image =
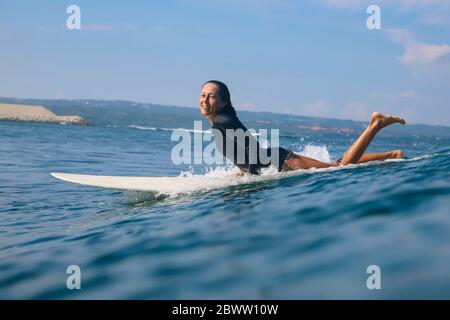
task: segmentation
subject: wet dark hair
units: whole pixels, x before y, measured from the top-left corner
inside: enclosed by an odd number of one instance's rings
[[[236,114],[236,112],[232,104],[231,99],[230,93],[228,88],[227,85],[220,81],[216,80],[209,80],[202,85],[202,89],[206,84],[211,83],[216,84],[218,88],[218,92],[220,96],[221,100],[225,101],[226,105],[223,110],[231,111],[232,113]]]

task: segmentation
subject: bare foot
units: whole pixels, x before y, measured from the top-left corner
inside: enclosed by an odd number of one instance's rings
[[[393,151],[392,152],[392,159],[403,159],[404,157],[404,152],[401,150],[395,150]]]
[[[371,121],[370,123],[375,125],[380,129],[395,123],[399,123],[405,125],[406,121],[402,118],[384,114],[379,112],[374,112],[372,115]]]

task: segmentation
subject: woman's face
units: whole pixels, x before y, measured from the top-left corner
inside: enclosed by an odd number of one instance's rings
[[[218,86],[213,83],[206,83],[203,87],[200,94],[199,101],[199,105],[201,114],[205,116],[211,115],[215,114],[223,108],[226,104],[221,98],[218,92]]]

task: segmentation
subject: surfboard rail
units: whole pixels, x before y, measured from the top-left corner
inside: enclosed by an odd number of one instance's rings
[[[199,190],[207,186],[211,179],[206,177],[150,177],[128,176],[113,176],[91,175],[84,175],[68,173],[52,172],[51,176],[60,180],[77,184],[88,186],[103,188],[120,190],[153,192],[164,193],[182,192],[186,190],[192,191]]]

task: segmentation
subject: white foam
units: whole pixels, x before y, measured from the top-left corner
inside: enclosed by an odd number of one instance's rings
[[[440,154],[418,156],[410,159],[394,159],[383,161],[376,161],[360,164],[351,164],[346,166],[342,166],[325,168],[319,168],[303,169],[286,172],[278,172],[277,168],[272,166],[262,169],[260,175],[251,175],[237,176],[240,172],[239,168],[231,164],[223,166],[211,167],[206,168],[205,173],[196,173],[192,167],[188,170],[180,173],[180,177],[187,179],[186,182],[193,178],[202,178],[202,183],[201,188],[193,188],[187,184],[176,192],[164,195],[171,197],[176,197],[182,194],[190,194],[200,192],[206,192],[232,186],[247,184],[256,182],[276,180],[283,178],[325,172],[331,172],[343,170],[352,170],[356,168],[376,166],[388,162],[406,162],[422,160],[431,158]],[[322,146],[308,145],[301,150],[295,153],[317,159],[324,162],[331,162],[327,146],[323,145]]]
[[[240,172],[239,168],[233,165],[227,165],[225,166],[213,167],[207,168],[205,174],[196,174],[192,168],[187,171],[181,172],[179,176],[186,179],[197,178],[205,179],[202,188],[193,190],[188,185],[180,191],[167,195],[170,197],[178,196],[181,194],[189,194],[201,191],[204,192],[215,190],[227,187],[263,181],[268,181],[292,175],[298,175],[303,173],[312,172],[308,170],[292,172],[279,172],[276,167],[272,166],[262,169],[260,175],[251,175],[237,176]]]
[[[188,129],[182,128],[172,129],[162,128],[162,130],[167,130],[176,131],[176,130],[188,132],[195,133],[209,134],[210,136],[212,133],[212,132],[208,130],[200,130]]]
[[[335,170],[339,168],[318,169],[314,168],[305,170],[299,170],[287,172],[279,172],[275,166],[271,166],[262,169],[260,175],[250,175],[238,176],[240,169],[232,164],[227,164],[229,165],[214,167],[207,167],[204,174],[197,174],[192,167],[188,171],[181,172],[179,176],[187,179],[200,177],[205,179],[205,191],[212,190],[229,186],[276,179],[285,177],[324,171],[329,170]],[[326,162],[330,162],[330,156],[326,146],[321,146],[307,145],[305,148],[297,153],[299,154],[314,158]],[[191,191],[187,186],[186,193],[190,193]]]
[[[207,168],[205,173],[200,174],[196,174],[192,168],[187,171],[181,172],[179,176],[187,180],[194,178],[203,180],[201,187],[192,188],[188,182],[174,193],[155,194],[147,196],[140,195],[138,198],[134,193],[132,197],[138,202],[141,200],[156,200],[168,197],[173,198],[182,195],[187,195],[200,192],[206,192],[220,189],[232,186],[241,185],[257,182],[271,181],[283,178],[319,173],[346,170],[352,170],[356,168],[376,166],[385,163],[385,161],[374,161],[361,164],[352,164],[345,166],[340,166],[336,167],[303,169],[286,172],[278,172],[277,168],[272,166],[262,169],[260,175],[248,175],[240,176],[236,175],[241,171],[236,166],[230,165]],[[434,155],[426,155],[408,159],[400,159],[386,160],[392,162],[402,162],[422,160],[432,157]],[[304,154],[312,155],[306,149]],[[314,150],[320,150],[312,148]],[[319,152],[325,152],[323,150]]]
[[[293,151],[297,154],[305,156],[327,163],[332,163],[331,158],[328,149],[326,145],[319,146],[313,145],[306,145],[302,150],[298,151]]]
[[[132,128],[133,128],[141,130],[148,130],[155,131],[158,129],[153,127],[148,127],[135,125],[131,125],[127,127]]]
[[[317,168],[303,169],[286,172],[279,172],[276,167],[272,166],[262,169],[260,175],[245,175],[242,177],[236,175],[240,172],[239,168],[231,164],[226,166],[212,167],[206,169],[206,173],[202,174],[196,174],[192,168],[188,171],[180,173],[180,176],[185,178],[196,177],[200,177],[207,178],[208,184],[206,190],[216,189],[219,187],[262,181],[271,180],[285,177],[296,176],[306,174],[345,170],[350,170],[361,167],[366,167],[379,165],[386,162],[401,162],[414,161],[426,159],[432,157],[429,155],[425,155],[409,159],[395,159],[383,161],[374,161],[361,164],[350,164],[346,166],[342,166],[325,168]],[[331,160],[326,146],[306,146],[299,154],[311,157],[326,162]]]

